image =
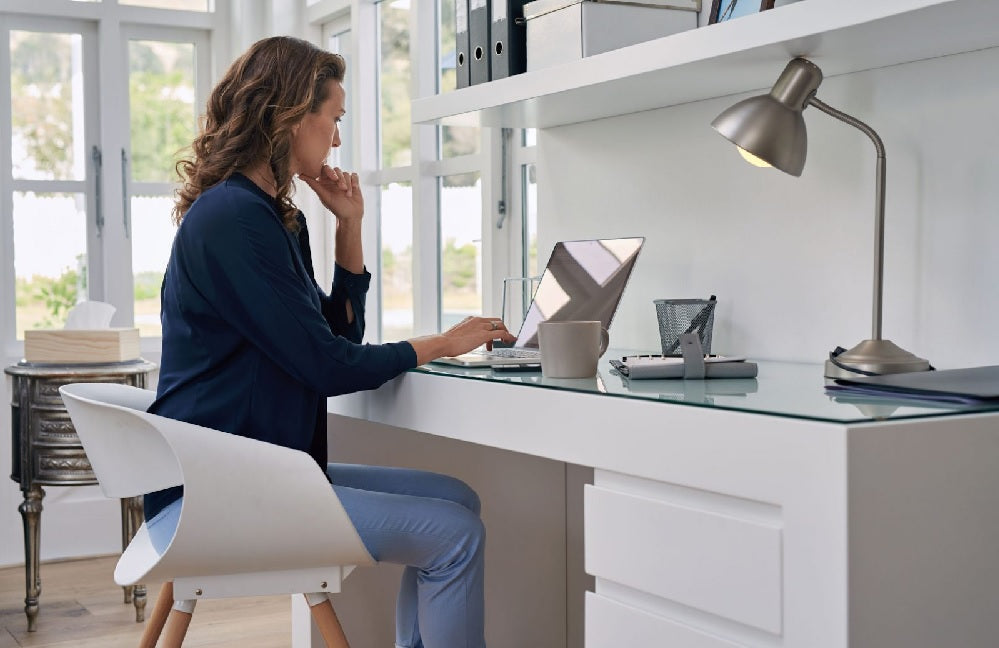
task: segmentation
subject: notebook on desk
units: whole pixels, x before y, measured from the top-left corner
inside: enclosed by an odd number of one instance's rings
[[[886,397],[897,399],[912,399],[971,404],[999,402],[999,365],[978,367],[884,375],[835,380],[836,384],[827,386],[827,392]]]
[[[567,241],[556,243],[513,347],[476,351],[458,356],[438,358],[435,363],[473,367],[534,364],[540,363],[540,351],[538,347],[538,325],[545,321],[598,320],[608,330],[644,241],[644,237]]]

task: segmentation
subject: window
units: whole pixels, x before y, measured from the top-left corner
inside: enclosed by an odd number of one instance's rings
[[[23,20],[24,29],[15,28],[1,33],[9,55],[6,89],[10,96],[9,139],[2,147],[9,152],[9,172],[0,181],[0,186],[6,185],[2,200],[10,206],[0,211],[11,214],[14,288],[14,304],[5,303],[7,309],[13,306],[13,338],[21,340],[25,329],[63,326],[68,309],[88,296],[88,219],[95,211],[95,184],[86,182],[88,175],[93,175],[89,154],[94,145],[96,115],[89,107],[92,93],[85,99],[85,88],[96,79],[94,30],[82,24],[75,28],[49,31],[46,23]]]
[[[25,329],[63,326],[68,309],[84,299],[105,301],[116,307],[114,326],[138,325],[144,338],[142,351],[155,359],[159,349],[158,292],[174,232],[170,219],[175,183],[174,165],[179,149],[190,144],[209,85],[210,35],[218,19],[207,1],[146,2],[83,2],[70,6],[39,2],[35,13],[0,14],[0,287],[0,343],[7,358],[19,357]],[[145,6],[176,8],[178,27],[171,26],[173,13]],[[98,51],[120,52],[120,56],[98,57]]]
[[[414,337],[413,268],[413,196],[412,183],[400,182],[387,184],[381,188],[379,205],[381,214],[380,227],[381,254],[380,265],[382,342],[405,340]]]
[[[406,0],[384,0],[378,4],[378,35],[380,68],[379,83],[379,139],[381,150],[381,167],[386,168],[408,166],[412,161],[410,104],[411,99],[410,88],[411,77],[410,56],[410,3]]]
[[[162,335],[160,320],[160,290],[175,230],[171,218],[177,177],[174,163],[184,154],[196,134],[199,108],[196,104],[198,75],[207,75],[207,65],[198,66],[198,58],[207,58],[205,41],[194,34],[187,40],[172,41],[137,37],[134,31],[127,37],[129,105],[129,148],[122,150],[125,237],[131,240],[133,285],[134,321],[142,337],[158,337]]]
[[[207,12],[212,10],[210,0],[118,0],[118,4],[154,8],[189,11]]]
[[[482,258],[481,177],[478,172],[440,178],[441,196],[440,205],[441,329],[447,329],[468,316],[482,314]]]
[[[525,277],[533,277],[539,275],[540,269],[538,264],[537,233],[537,177],[536,164],[521,165],[521,177],[523,201],[522,211],[524,215],[523,224],[524,240],[523,238],[524,260],[523,271]]]
[[[468,315],[499,311],[503,277],[523,274],[524,217],[520,169],[534,162],[532,149],[525,147],[522,133],[518,130],[506,158],[497,129],[411,123],[410,102],[415,98],[455,90],[454,0],[382,0],[372,5],[356,0],[349,3],[349,23],[369,37],[352,39],[349,49],[339,51],[354,55],[348,78],[355,81],[347,99],[355,112],[346,131],[364,185],[367,206],[365,248],[377,247],[378,268],[369,268],[375,276],[368,301],[370,330],[375,341],[393,341],[445,329]],[[345,2],[334,2],[323,16],[320,2],[306,10],[311,24],[323,27],[323,42],[332,50],[326,26],[344,19]],[[512,169],[501,188],[498,171],[503,165]],[[505,204],[506,214],[500,214],[500,202]]]

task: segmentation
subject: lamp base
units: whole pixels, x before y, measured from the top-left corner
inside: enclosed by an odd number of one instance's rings
[[[853,369],[874,374],[889,374],[925,371],[930,369],[929,362],[899,347],[890,340],[865,340],[835,358],[836,364],[831,360],[825,361],[825,378],[857,378],[859,374],[837,366],[837,364]]]

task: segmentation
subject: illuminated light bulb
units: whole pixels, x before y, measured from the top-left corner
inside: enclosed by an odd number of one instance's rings
[[[742,148],[737,146],[737,148],[741,156],[748,162],[756,167],[767,168],[771,167],[772,165],[760,158]]]

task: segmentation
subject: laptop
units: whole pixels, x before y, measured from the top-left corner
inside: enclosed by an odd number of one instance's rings
[[[598,320],[608,330],[645,239],[641,237],[557,242],[553,250],[513,346],[489,351],[482,349],[458,356],[437,358],[434,363],[473,367],[484,367],[497,365],[526,365],[539,363],[538,324],[547,321]]]

